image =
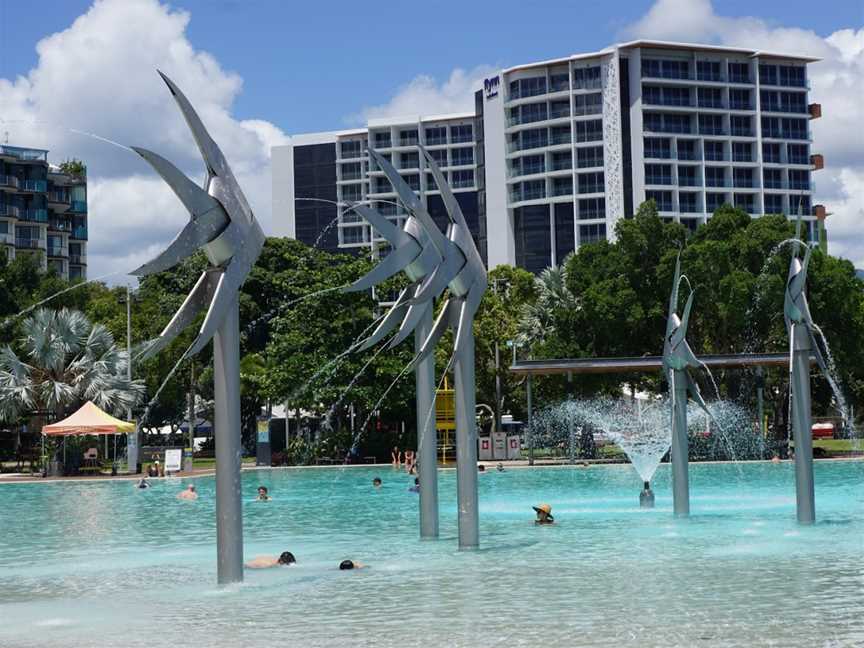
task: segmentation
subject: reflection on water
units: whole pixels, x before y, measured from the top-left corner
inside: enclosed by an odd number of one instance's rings
[[[818,462],[816,468],[818,525],[800,528],[796,523],[792,464],[705,465],[691,465],[692,518],[672,518],[668,464],[661,465],[654,479],[657,509],[638,508],[638,476],[627,466],[509,470],[480,476],[482,552],[458,552],[456,546],[455,472],[441,472],[441,537],[436,543],[418,540],[417,495],[407,491],[414,478],[387,468],[254,471],[243,474],[247,557],[291,550],[299,561],[294,567],[247,572],[245,584],[221,590],[215,587],[214,483],[210,477],[197,480],[201,498],[192,504],[174,499],[184,480],[156,480],[151,490],[139,491],[129,482],[0,485],[0,644],[3,648],[103,646],[277,646],[580,646],[807,646],[864,644],[864,572],[860,561],[864,547],[864,462]],[[531,504],[550,502],[558,524],[535,528]],[[340,572],[336,565],[348,557],[372,566],[357,572]],[[275,499],[269,502],[253,502],[257,485],[266,485]],[[374,475],[384,479],[380,492],[370,486]]]

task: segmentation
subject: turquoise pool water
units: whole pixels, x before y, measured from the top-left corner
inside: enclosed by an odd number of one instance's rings
[[[656,510],[638,509],[639,480],[630,466],[515,469],[480,476],[482,550],[463,554],[456,550],[455,473],[440,473],[442,538],[431,543],[417,540],[417,496],[407,491],[412,479],[389,468],[281,469],[244,472],[246,557],[291,550],[299,560],[295,567],[247,572],[244,585],[220,590],[215,585],[214,484],[212,478],[196,479],[202,498],[192,503],[174,499],[184,480],[158,480],[150,490],[137,491],[130,482],[0,485],[0,645],[4,648],[110,646],[397,646],[864,646],[864,462],[817,462],[816,470],[818,524],[807,529],[796,524],[791,464],[691,465],[692,518],[678,521],[672,517],[668,464],[655,475]],[[552,527],[534,527],[532,503],[549,502],[559,523]],[[344,557],[363,561],[370,569],[341,573],[335,568]],[[274,500],[266,503],[252,502],[258,483],[269,487]],[[370,487],[374,475],[385,480],[380,492]]]

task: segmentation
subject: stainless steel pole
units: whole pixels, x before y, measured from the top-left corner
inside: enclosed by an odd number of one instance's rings
[[[533,423],[532,398],[532,375],[528,374],[526,378],[526,392],[527,430],[528,460],[529,466],[534,466],[534,446]]]
[[[190,454],[188,460],[185,470],[191,473],[194,469],[194,446],[195,424],[195,407],[194,403],[195,393],[195,383],[194,360],[190,364],[190,387],[188,395],[188,446],[190,450]]]
[[[456,428],[457,493],[459,550],[477,549],[479,545],[479,512],[478,514],[476,403],[474,366],[474,335],[472,322],[461,333],[466,336],[463,349],[457,357],[454,367],[455,381],[454,379]]]
[[[243,533],[241,487],[241,448],[239,362],[239,300],[235,297],[214,337],[214,423],[216,470],[217,563],[217,577],[219,585],[243,581]]]
[[[811,342],[809,333],[805,325],[794,325],[792,333],[792,395],[793,435],[795,446],[796,500],[798,522],[802,524],[813,524],[815,520],[815,505],[811,416],[810,367]]]
[[[567,376],[568,384],[568,410],[567,414],[568,418],[569,453],[569,462],[571,465],[575,464],[576,444],[576,435],[574,415],[573,396],[573,376],[572,372],[568,372]]]
[[[433,412],[435,393],[435,356],[431,353],[426,359],[419,363],[415,369],[416,391],[416,409],[418,436],[418,465],[420,485],[420,537],[426,539],[438,538],[439,534],[439,515],[437,469],[437,434],[435,417]],[[433,323],[433,311],[429,306],[415,329],[415,352],[419,353],[423,343],[431,331]]]
[[[495,417],[494,426],[494,431],[498,432],[501,431],[502,411],[502,388],[500,368],[500,351],[498,342],[496,340],[495,345],[495,378],[496,400],[494,413]]]
[[[763,439],[766,437],[766,429],[764,417],[764,371],[762,366],[758,366],[756,370],[757,403],[757,411],[760,434]]]
[[[131,474],[137,473],[139,449],[139,431],[136,423],[135,430],[127,436],[127,472]],[[127,284],[126,289],[127,341],[127,379],[131,381],[132,376],[131,335],[131,293],[130,288]],[[127,410],[127,420],[132,421],[132,410],[130,406]]]
[[[687,517],[690,513],[689,498],[689,487],[688,460],[689,450],[687,424],[687,403],[688,399],[686,370],[671,370],[672,410],[672,438],[671,453],[673,492],[673,508],[675,516]]]

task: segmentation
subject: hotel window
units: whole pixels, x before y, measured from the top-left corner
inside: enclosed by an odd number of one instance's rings
[[[447,151],[446,149],[437,149],[429,151],[430,155],[439,167],[444,167],[448,166]]]
[[[365,235],[367,227],[346,227],[341,229],[342,237],[342,244],[354,244],[367,242],[368,240]]]
[[[642,84],[642,103],[650,105],[662,105],[662,92],[660,86],[650,86]]]
[[[698,229],[699,222],[699,218],[680,218],[680,224],[685,226],[691,234]]]
[[[779,68],[779,83],[778,85],[790,87],[806,87],[805,68],[801,66],[785,66],[781,65]]]
[[[753,145],[749,142],[732,142],[732,160],[738,162],[753,162],[753,155],[752,151]]]
[[[413,146],[417,145],[419,141],[418,136],[418,131],[415,129],[408,130],[400,130],[400,146]]]
[[[704,87],[699,87],[697,90],[698,104],[699,107],[708,108],[722,108],[723,106],[721,89],[712,87],[708,88]]]
[[[543,173],[546,169],[546,155],[527,155],[522,158],[522,175],[530,175],[533,173]]]
[[[691,106],[690,93],[689,88],[668,87],[664,87],[662,91],[663,98],[662,100],[662,104],[668,106]]]
[[[419,168],[419,153],[413,152],[408,153],[404,153],[400,154],[400,169],[412,169]]]
[[[699,208],[699,194],[690,192],[679,192],[679,211],[685,213],[696,213],[701,211]]]
[[[810,212],[810,196],[801,194],[791,194],[788,196],[789,204],[789,210],[791,214],[795,214],[808,215]]]
[[[707,161],[722,161],[725,159],[723,142],[717,141],[704,141],[704,159]]]
[[[782,170],[773,168],[765,168],[763,171],[763,187],[767,189],[779,189],[783,187]]]
[[[809,135],[807,125],[807,120],[803,119],[788,118],[784,118],[781,120],[782,132],[782,137],[789,139],[808,139]]]
[[[658,211],[673,211],[672,195],[672,191],[650,190],[646,190],[646,200],[654,200],[657,206]]]
[[[750,214],[756,213],[755,200],[755,194],[746,194],[736,193],[734,196],[734,207],[741,209]]]
[[[646,184],[659,185],[672,185],[672,178],[671,165],[665,164],[645,164],[645,180]]]
[[[554,178],[552,186],[552,195],[557,196],[572,195],[573,191],[572,176],[565,176],[567,177]]]
[[[392,191],[392,187],[389,181],[385,178],[380,177],[376,177],[374,180],[374,189],[373,193],[388,193]]]
[[[750,188],[754,186],[753,168],[733,168],[733,187]]]
[[[341,158],[344,159],[358,158],[362,156],[361,140],[352,140],[350,141],[344,141],[340,143],[340,148]]]
[[[469,188],[474,186],[474,174],[473,170],[455,170],[451,172],[451,183],[454,188]]]
[[[518,107],[519,114],[515,123],[529,123],[546,120],[548,117],[546,103],[536,103],[532,104],[528,104]]]
[[[605,218],[605,198],[589,198],[587,199],[580,199],[578,202],[579,215],[578,216],[580,220],[588,220]]]
[[[742,63],[730,62],[728,65],[728,78],[730,83],[750,83],[749,63]]]
[[[680,160],[698,160],[697,140],[687,140],[677,139],[677,158]]]
[[[409,175],[402,176],[403,179],[410,188],[415,191],[420,191],[420,178],[419,174],[411,174]]]
[[[589,121],[575,122],[576,136],[576,142],[601,141],[602,139],[602,120],[589,120]]]
[[[809,155],[809,145],[805,144],[787,144],[787,160],[789,164],[810,164]]]
[[[698,80],[719,82],[723,80],[722,78],[721,63],[718,61],[696,61],[696,72]]]
[[[604,164],[603,151],[603,147],[586,147],[576,149],[577,157],[577,164],[578,168],[602,167]]]
[[[549,112],[549,119],[555,119],[570,116],[570,103],[568,99],[563,101],[557,101],[551,102]]]
[[[735,110],[752,110],[752,104],[750,98],[751,91],[748,89],[739,89],[733,88],[729,90],[729,108]]]
[[[545,180],[535,180],[531,181],[526,181],[522,183],[522,199],[527,200],[540,199],[545,198]]]
[[[574,84],[574,89],[601,89],[601,72],[599,66],[583,68],[574,68],[573,72]]]
[[[765,214],[780,214],[784,213],[783,202],[783,196],[779,194],[765,194],[764,198],[765,206]]]
[[[345,164],[341,165],[341,180],[351,180],[360,179],[362,176],[362,166],[360,162]]]
[[[643,58],[641,61],[641,71],[643,77],[648,77],[659,78],[661,75],[661,62],[656,59],[651,59]]]
[[[437,127],[427,127],[425,130],[425,141],[427,145],[439,145],[447,143],[447,129],[443,126],[439,126]]]
[[[342,186],[342,197],[343,201],[354,202],[362,200],[362,184],[351,184]]]
[[[799,190],[810,190],[810,172],[806,170],[791,169],[788,171],[789,177],[789,188]]]
[[[652,138],[646,137],[644,140],[644,156],[647,158],[658,158],[667,159],[671,158],[671,140],[668,138]]]
[[[557,92],[567,90],[569,89],[569,76],[566,72],[562,74],[550,74],[550,92]]]
[[[698,175],[697,173],[698,167],[686,165],[679,165],[677,170],[678,174],[678,186],[698,186]]]
[[[451,163],[453,166],[466,165],[472,165],[474,162],[473,147],[467,147],[463,148],[451,149]]]
[[[376,148],[391,148],[391,136],[389,132],[380,132],[374,134],[374,144]]]
[[[455,125],[450,127],[451,143],[464,143],[473,141],[473,127],[469,124],[464,124],[460,125]]]
[[[774,143],[763,143],[762,148],[763,163],[772,163],[777,164],[781,163],[781,153],[780,144]]]
[[[706,135],[724,135],[722,115],[704,114],[698,114],[698,124],[699,134]]]
[[[706,209],[709,213],[713,213],[723,205],[727,203],[727,195],[724,193],[706,193]]]
[[[726,187],[725,170],[723,167],[705,167],[705,184],[709,187]]]
[[[805,94],[800,92],[780,92],[780,108],[782,112],[797,113],[807,113],[808,111]]]
[[[604,190],[604,174],[601,172],[594,173],[578,174],[578,190],[580,194],[597,193],[602,193]]]
[[[580,245],[606,240],[606,227],[605,223],[600,223],[596,224],[579,225],[579,239]]]
[[[777,85],[777,68],[773,65],[765,65],[763,64],[759,66],[759,77],[761,85]]]
[[[535,96],[546,93],[546,79],[545,76],[517,80],[510,83],[510,99],[516,99],[526,97]]]
[[[602,113],[602,93],[589,93],[591,94],[574,95],[574,116],[597,114]]]
[[[437,183],[433,174],[427,172],[426,177],[426,191],[437,191],[438,187]],[[447,174],[444,172],[445,179]]]
[[[779,112],[780,110],[779,94],[775,91],[765,90],[760,90],[760,105],[762,110],[768,112]]]
[[[750,116],[732,115],[730,117],[730,131],[732,136],[740,136],[749,137],[753,136],[752,124]]]
[[[555,171],[560,170],[568,170],[572,168],[572,155],[570,151],[559,151],[552,153],[552,165],[551,170]]]
[[[549,129],[549,145],[571,144],[571,129],[569,124],[565,126],[554,126]]]

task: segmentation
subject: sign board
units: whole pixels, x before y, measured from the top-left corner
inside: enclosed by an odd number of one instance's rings
[[[502,432],[491,432],[493,460],[503,460],[507,458],[507,454],[506,433]]]
[[[514,459],[519,459],[521,455],[521,437],[518,435],[512,435],[507,437],[507,459],[513,460]]]
[[[490,437],[487,437],[479,437],[478,459],[487,461],[492,460],[493,456],[492,447],[492,441]]]
[[[269,419],[265,417],[257,419],[257,443],[270,443],[270,438]]]
[[[164,469],[166,473],[171,472],[179,472],[181,469],[182,456],[183,452],[181,449],[167,449],[165,453]]]
[[[485,97],[487,100],[497,96],[500,84],[500,76],[495,76],[484,80],[484,85]]]
[[[436,390],[435,408],[436,430],[455,430],[455,402],[454,389],[445,389]]]

